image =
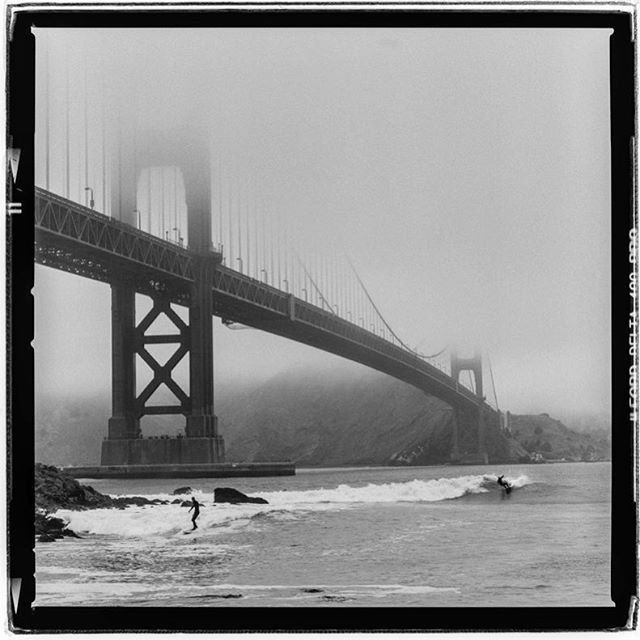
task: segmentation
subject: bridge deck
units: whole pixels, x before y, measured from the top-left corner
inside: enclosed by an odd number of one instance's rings
[[[164,240],[39,188],[35,191],[35,261],[41,264],[107,283],[127,283],[140,293],[154,296],[163,295],[179,305],[189,305],[191,286],[195,279],[196,260],[203,258],[174,243]],[[211,252],[208,263],[213,270],[213,313],[221,318],[241,323],[333,353],[376,369],[404,381],[453,405],[470,408],[481,406],[493,413],[492,408],[481,400],[471,391],[440,370],[416,355],[357,325],[301,299],[220,264],[222,254]]]

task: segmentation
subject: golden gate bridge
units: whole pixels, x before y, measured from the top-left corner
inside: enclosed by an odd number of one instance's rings
[[[494,407],[484,397],[482,360],[479,353],[465,359],[446,347],[433,354],[424,354],[401,339],[386,320],[355,267],[345,254],[293,246],[283,217],[260,195],[258,178],[232,175],[233,164],[216,153],[216,146],[196,124],[153,129],[128,115],[103,79],[92,79],[88,64],[70,63],[71,53],[50,57],[45,38],[36,55],[40,67],[36,124],[35,262],[111,285],[112,302],[112,414],[102,452],[102,465],[169,463],[216,463],[224,460],[224,442],[218,430],[214,407],[212,315],[232,329],[248,327],[269,332],[347,358],[391,375],[444,400],[454,408],[451,460],[488,461],[485,439],[486,424],[502,424],[493,382]],[[162,450],[144,438],[139,424],[142,416],[179,414],[186,417],[185,438],[171,439]],[[474,451],[460,451],[459,429],[472,429],[476,435]],[[189,359],[188,392],[172,374],[184,357]],[[136,293],[150,297],[153,306],[140,321],[136,321]],[[153,355],[152,345],[175,345],[174,353],[163,364]],[[141,390],[136,383],[138,361],[149,367],[152,378]],[[151,332],[159,317],[169,320],[173,332]],[[161,388],[167,388],[172,401],[157,402]],[[188,309],[188,320],[179,310]]]

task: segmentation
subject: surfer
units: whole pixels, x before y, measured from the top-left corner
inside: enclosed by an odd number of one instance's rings
[[[189,509],[189,513],[193,508],[194,512],[192,518],[193,527],[192,531],[193,530],[197,529],[196,519],[198,518],[199,514],[199,509],[200,505],[195,498],[196,497],[192,497],[192,504],[190,508]]]
[[[497,483],[504,489],[506,494],[509,495],[512,489],[511,485],[505,480],[504,479],[504,475],[502,475],[497,477]]]

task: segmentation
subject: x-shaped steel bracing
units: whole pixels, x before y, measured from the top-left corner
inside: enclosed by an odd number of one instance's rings
[[[135,401],[137,418],[147,415],[182,414],[187,415],[191,408],[191,401],[189,397],[175,381],[171,376],[172,372],[189,350],[189,328],[171,307],[168,299],[154,299],[153,307],[136,328],[135,351],[150,368],[153,373],[153,378],[142,391]],[[155,405],[147,406],[146,403],[163,382],[176,397],[180,404],[176,405]],[[179,344],[178,348],[165,364],[161,365],[146,349],[147,344]],[[179,331],[179,334],[146,335],[146,331],[163,312]]]

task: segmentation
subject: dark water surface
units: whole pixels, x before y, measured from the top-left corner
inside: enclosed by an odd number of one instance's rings
[[[512,465],[498,468],[463,466],[299,470],[297,476],[277,478],[122,480],[85,481],[101,492],[113,495],[142,495],[174,499],[170,494],[178,486],[191,486],[202,506],[197,532],[184,534],[191,525],[188,510],[177,505],[132,507],[122,510],[59,511],[84,539],[37,544],[37,605],[94,606],[610,606],[610,463],[572,463],[541,465]],[[213,488],[228,485],[249,494],[267,498],[269,505],[214,505]],[[506,499],[495,482],[496,473],[505,474],[516,488]]]

